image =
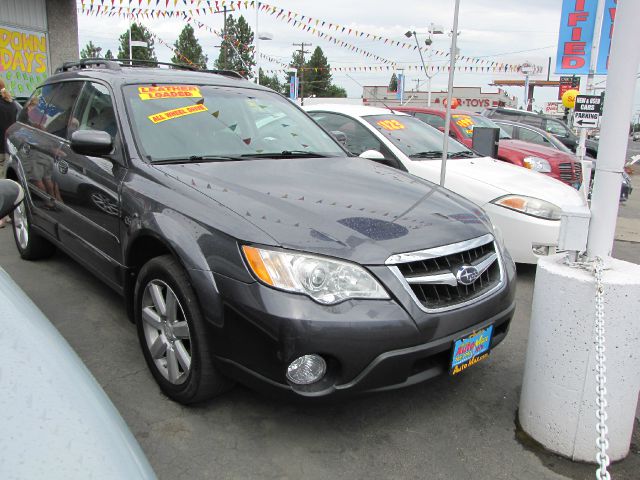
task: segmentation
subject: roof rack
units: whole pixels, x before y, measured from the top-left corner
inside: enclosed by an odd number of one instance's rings
[[[242,75],[236,71],[230,70],[201,69],[193,65],[180,64],[165,62],[160,62],[153,60],[127,59],[88,58],[72,62],[66,62],[55,71],[58,73],[79,69],[90,68],[103,68],[111,70],[120,70],[124,67],[139,67],[168,66],[173,68],[199,72],[217,74],[233,78],[244,79]]]

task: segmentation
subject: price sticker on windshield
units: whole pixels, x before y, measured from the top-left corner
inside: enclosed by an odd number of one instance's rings
[[[456,119],[456,124],[463,128],[470,130],[473,125],[474,127],[474,123],[470,116],[464,115],[454,115],[453,118]]]
[[[381,120],[377,122],[377,126],[378,125],[385,130],[391,131],[403,129],[406,128],[404,127],[406,126],[397,120],[392,119],[388,120]]]
[[[155,124],[159,123],[176,118],[182,117],[188,115],[201,112],[208,111],[207,107],[202,104],[197,104],[195,105],[187,106],[153,114],[148,116],[148,119]]]
[[[144,86],[138,87],[139,95],[140,99],[145,100],[163,99],[172,98],[201,98],[202,96],[198,87],[197,86],[181,85],[163,85],[161,86]]]

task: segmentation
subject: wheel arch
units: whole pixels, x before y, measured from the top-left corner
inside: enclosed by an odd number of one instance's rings
[[[155,226],[165,228],[141,228],[132,235],[127,243],[125,254],[126,275],[124,283],[125,299],[128,316],[131,321],[135,322],[135,288],[138,275],[142,267],[151,259],[163,255],[170,255],[176,259],[185,271],[198,299],[205,317],[215,323],[219,323],[222,315],[222,304],[219,298],[219,291],[209,265],[195,238],[187,234],[184,228],[172,219],[165,219],[156,218]],[[206,309],[200,299],[207,298]]]

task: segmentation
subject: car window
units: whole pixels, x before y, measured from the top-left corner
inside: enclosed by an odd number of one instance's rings
[[[355,155],[359,155],[368,150],[375,150],[384,154],[386,159],[391,153],[376,136],[365,127],[355,120],[346,116],[339,114],[323,112],[310,112],[311,117],[328,131],[335,132],[340,132],[344,134],[346,138],[345,146],[347,150]]]
[[[321,129],[306,115],[288,100],[273,92],[233,87],[204,85],[152,84],[125,85],[124,91],[128,112],[138,146],[144,155],[152,161],[188,159],[193,156],[221,156],[242,157],[279,155],[283,152],[309,152],[327,156],[345,156],[345,152],[332,137]]]
[[[473,128],[477,126],[481,127],[500,128],[498,125],[488,118],[480,115],[456,114],[451,114],[451,121],[457,125],[460,132],[467,138],[473,138]],[[511,138],[508,134],[502,130],[500,130],[499,138]]]
[[[54,89],[54,85],[48,84],[36,89],[33,94],[25,104],[24,108],[20,112],[16,120],[36,128],[41,128],[42,125],[47,117],[47,105],[51,100]]]
[[[436,128],[440,128],[444,129],[445,123],[444,118],[438,115],[420,112],[416,112],[415,117]]]
[[[111,135],[113,140],[117,132],[117,124],[114,110],[109,90],[102,84],[91,82],[86,82],[78,100],[72,117],[69,124],[68,137],[76,130],[96,130],[105,131]]]
[[[534,126],[538,128],[542,128],[543,119],[544,118],[533,115],[521,115],[523,116],[519,119],[519,123],[523,123],[525,124]]]
[[[406,155],[415,159],[440,159],[443,146],[443,133],[420,120],[410,116],[387,114],[366,116],[363,118]],[[449,141],[449,154],[459,154],[464,152],[470,156],[475,156],[472,152],[452,137]]]
[[[568,137],[569,135],[568,128],[559,121],[547,119],[545,127],[546,131],[554,135],[557,135],[563,137]]]
[[[548,139],[538,132],[525,128],[521,127],[519,130],[519,139],[527,142],[534,143],[547,146],[550,146],[550,143]]]
[[[78,81],[64,82],[56,84],[51,100],[47,103],[47,116],[42,124],[42,128],[47,132],[62,138],[66,138],[68,124],[73,106],[81,91],[84,82]]]
[[[514,133],[514,126],[509,124],[500,123],[496,122],[496,123],[505,133],[511,137],[513,137]]]

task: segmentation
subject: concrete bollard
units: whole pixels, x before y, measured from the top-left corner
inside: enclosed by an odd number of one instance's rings
[[[592,272],[564,265],[564,254],[539,259],[537,270],[524,376],[519,411],[519,420],[524,431],[549,450],[574,460],[595,463],[597,433],[596,429],[595,330],[595,280]],[[610,445],[608,453],[612,461],[621,459],[628,455],[640,388],[640,266],[610,258],[603,276],[605,309],[608,434]]]

